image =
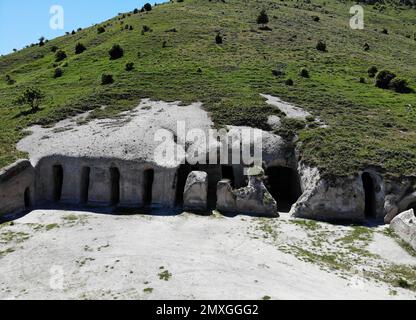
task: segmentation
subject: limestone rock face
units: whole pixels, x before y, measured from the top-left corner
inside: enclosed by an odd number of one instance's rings
[[[236,208],[236,197],[233,191],[230,180],[226,179],[222,179],[224,180],[219,181],[217,185],[217,202],[216,209],[222,212],[233,212]]]
[[[416,217],[413,209],[404,212],[396,216],[390,223],[390,227],[402,240],[411,245],[414,250],[416,250]]]
[[[278,217],[277,204],[263,183],[264,170],[260,168],[255,167],[249,169],[249,181],[248,186],[235,190],[233,190],[229,180],[222,180],[218,183],[217,190],[217,208],[219,211],[231,213],[246,213],[264,216]]]
[[[273,198],[265,186],[263,182],[262,177],[254,176],[250,176],[248,186],[237,190],[235,190],[236,200],[236,207],[237,211],[266,216],[278,217],[277,204],[276,200]]]
[[[206,172],[198,171],[192,171],[188,176],[185,187],[184,192],[184,209],[192,211],[203,211],[207,210],[208,181],[208,175]]]
[[[361,175],[353,177],[340,178],[333,181],[322,178],[318,169],[300,163],[298,170],[299,171],[303,193],[299,200],[292,208],[290,213],[295,217],[328,221],[345,220],[352,220],[361,221],[365,219],[365,194]],[[384,213],[384,200],[385,194],[381,178],[374,173],[371,174],[374,181],[374,201],[376,216],[373,218],[381,218]]]

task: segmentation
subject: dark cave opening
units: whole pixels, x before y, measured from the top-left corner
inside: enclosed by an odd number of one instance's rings
[[[55,202],[59,202],[61,200],[63,183],[64,174],[63,173],[63,169],[62,165],[56,165],[54,166],[53,167],[53,198]]]
[[[296,170],[286,167],[274,166],[276,167],[271,167],[266,170],[267,181],[266,182],[266,186],[273,197],[277,202],[278,212],[289,212],[293,204],[298,200],[302,193],[300,183],[299,176]]]
[[[111,168],[110,169],[111,189],[111,204],[113,205],[117,205],[120,201],[120,173],[118,168],[113,167]]]
[[[366,218],[375,218],[376,216],[376,204],[375,191],[375,187],[373,179],[369,173],[367,172],[366,172],[362,174],[362,179],[364,191],[365,201],[365,214]]]
[[[154,175],[154,171],[153,169],[149,169],[144,171],[143,176],[144,174],[143,194],[143,201],[145,206],[149,206],[152,204],[153,200],[153,189]]]

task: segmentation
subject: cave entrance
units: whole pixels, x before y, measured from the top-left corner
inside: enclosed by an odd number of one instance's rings
[[[269,191],[273,197],[277,202],[278,212],[289,212],[293,204],[298,200],[301,195],[302,191],[301,190],[299,176],[296,170],[286,167],[281,167],[277,166],[275,167],[271,167],[266,170],[267,180],[266,185]]]
[[[376,202],[375,191],[375,187],[373,179],[369,173],[367,172],[366,172],[362,174],[362,179],[364,191],[365,199],[365,214],[366,218],[372,218],[376,217]]]
[[[111,204],[113,205],[117,205],[120,201],[120,173],[118,168],[114,167],[110,168],[111,190]]]
[[[24,205],[26,209],[31,207],[32,206],[31,203],[30,189],[29,187],[25,189],[24,196]]]
[[[233,166],[229,165],[222,165],[221,169],[222,173],[222,178],[230,180],[232,188],[233,187],[235,186],[235,181],[234,170]]]
[[[80,201],[82,204],[86,204],[88,201],[88,197],[90,181],[90,167],[84,167],[82,168],[81,177],[80,196]]]
[[[416,216],[416,202],[414,202],[410,204],[409,205],[407,208],[407,210],[413,209]]]
[[[178,169],[176,179],[177,179],[176,186],[176,205],[178,206],[182,206],[183,204],[183,195],[186,183],[188,176],[192,171],[196,169],[196,166],[193,166],[187,163],[180,165]]]
[[[61,201],[63,182],[63,177],[64,177],[62,165],[57,165],[53,166],[53,198],[55,202]]]
[[[144,205],[148,206],[152,204],[153,194],[152,192],[154,179],[154,171],[153,169],[149,169],[144,171],[144,176],[143,195],[143,199]]]

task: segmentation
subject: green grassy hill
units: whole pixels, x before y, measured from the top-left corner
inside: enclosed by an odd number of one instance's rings
[[[10,163],[23,155],[16,151],[15,144],[22,136],[22,129],[33,123],[47,125],[85,110],[94,109],[93,117],[113,116],[122,111],[136,106],[142,97],[171,101],[180,100],[185,103],[202,101],[217,125],[229,124],[254,126],[267,129],[266,116],[278,112],[266,104],[260,93],[272,94],[306,109],[330,126],[325,129],[314,125],[312,118],[305,130],[297,123],[285,120],[281,134],[298,130],[302,142],[301,151],[302,159],[320,167],[328,175],[341,176],[353,173],[365,166],[372,165],[382,167],[389,176],[416,175],[416,93],[402,94],[374,87],[374,80],[367,75],[368,68],[374,65],[380,70],[387,69],[408,80],[411,87],[416,88],[416,10],[405,6],[381,5],[365,5],[365,30],[352,30],[349,25],[351,1],[226,0],[222,1],[185,0],[156,6],[150,12],[126,13],[93,27],[49,41],[43,46],[34,46],[0,58],[0,167]],[[33,114],[15,104],[16,97],[28,86],[34,86],[42,90],[46,96],[39,112]],[[260,31],[256,19],[262,9],[267,9],[271,31]],[[114,43],[124,48],[124,57],[110,61],[108,52]],[[54,46],[66,52],[68,57],[59,63],[55,62]],[[114,84],[101,85],[102,73],[113,74]],[[88,49],[80,55],[75,55],[75,46],[79,41]],[[324,40],[327,45],[327,52],[318,51],[315,46],[319,40]],[[308,69],[310,78],[300,77],[299,70],[303,67]],[[63,71],[62,77],[54,79],[54,69],[59,66]],[[223,44],[217,45],[214,39],[219,32],[223,37]],[[133,71],[125,71],[125,65],[129,62],[135,63]],[[6,74],[16,81],[9,85],[5,80]],[[105,33],[97,33],[98,26],[105,26]],[[271,70],[283,71],[283,75],[275,76]],[[293,79],[294,86],[285,85],[287,79]],[[144,26],[148,26],[152,31],[142,32]],[[364,43],[369,44],[370,50],[364,51]],[[103,105],[109,106],[103,111],[98,108]]]

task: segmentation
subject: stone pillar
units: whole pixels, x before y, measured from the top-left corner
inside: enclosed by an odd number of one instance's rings
[[[236,198],[234,194],[233,195],[233,191],[230,180],[226,179],[222,179],[224,180],[219,181],[217,185],[217,203],[216,207],[220,212],[229,213],[234,212],[236,209]]]
[[[132,165],[125,165],[120,168],[120,205],[127,207],[137,207],[142,205],[142,195],[143,191],[142,184],[143,186],[142,178],[143,174],[142,170],[132,167]]]
[[[184,191],[184,210],[197,211],[207,211],[208,182],[208,176],[206,172],[198,171],[192,171],[189,175],[187,179]]]
[[[89,198],[88,203],[92,205],[101,206],[106,206],[111,204],[111,184],[110,169],[106,167],[99,167],[91,167],[90,175]]]
[[[62,192],[60,202],[71,204],[77,204],[80,202],[81,180],[81,173],[82,169],[77,162],[71,161],[73,162],[67,161],[63,166],[63,177]]]

